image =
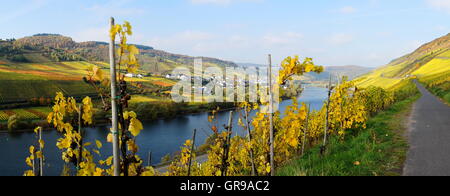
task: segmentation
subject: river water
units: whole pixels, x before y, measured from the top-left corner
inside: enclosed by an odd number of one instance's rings
[[[137,138],[137,142],[141,158],[145,160],[145,164],[147,164],[147,158],[150,151],[152,155],[152,164],[158,164],[163,156],[179,151],[185,141],[192,138],[193,130],[197,129],[196,145],[204,144],[205,140],[213,133],[210,129],[211,125],[208,121],[208,113],[202,113],[200,114],[186,115],[171,119],[147,122],[143,122],[144,129]],[[13,176],[22,175],[24,171],[29,169],[24,160],[29,154],[29,146],[36,143],[36,138],[34,132],[26,132],[24,133],[0,133],[0,176]],[[42,136],[46,143],[44,153],[46,157],[45,164],[45,175],[60,175],[64,164],[61,158],[61,153],[55,144],[57,140],[61,135],[55,131],[45,131]],[[112,149],[112,145],[106,142],[109,127],[105,126],[99,126],[94,128],[87,128],[84,138],[85,142],[91,142],[94,147],[96,139],[103,143],[102,156],[95,159],[105,159],[111,155]],[[299,101],[311,104],[312,109],[317,110],[321,108],[327,95],[326,89],[313,87],[308,87],[302,94]],[[220,112],[217,116],[217,125],[221,127],[228,122],[229,112]],[[235,112],[234,117],[234,133],[237,134],[245,135],[245,130],[241,127],[237,125],[237,120],[241,115]],[[292,100],[285,100],[280,105],[280,111],[284,111],[286,107],[292,104]],[[251,116],[255,115],[254,111]]]

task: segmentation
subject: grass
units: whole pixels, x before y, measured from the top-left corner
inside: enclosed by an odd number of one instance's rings
[[[437,87],[432,87],[434,88],[429,88],[430,91],[434,94],[439,97],[449,105],[450,105],[450,91],[448,90],[444,90],[443,88]]]
[[[331,138],[327,153],[322,157],[320,154],[320,147],[315,147],[308,151],[304,156],[291,161],[277,170],[277,175],[282,176],[394,176],[401,175],[401,170],[405,159],[408,146],[402,134],[406,129],[404,124],[413,102],[419,98],[419,96],[415,96],[395,104],[389,109],[369,119],[366,130],[356,130],[348,135],[346,139],[342,141],[337,138]]]
[[[450,105],[450,71],[449,71],[441,73],[437,74],[436,74],[421,78],[418,80],[422,83],[434,94],[439,97],[448,104]]]

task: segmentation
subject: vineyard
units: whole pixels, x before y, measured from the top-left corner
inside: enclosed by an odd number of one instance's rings
[[[413,52],[400,58],[394,60],[390,63],[356,79],[358,86],[363,87],[376,86],[386,88],[394,88],[399,83],[408,78],[417,78],[421,80],[433,80],[434,77],[441,78],[446,76],[450,70],[450,51],[448,47],[448,41],[450,37],[450,33],[433,41],[423,45]]]
[[[93,124],[94,107],[90,97],[85,97],[79,104],[74,97],[65,97],[64,92],[58,92],[54,100],[52,109],[47,118],[48,122],[63,135],[56,144],[62,153],[61,157],[66,164],[64,175],[91,176],[254,176],[267,176],[274,175],[276,170],[295,158],[314,151],[324,157],[335,150],[333,144],[344,142],[348,136],[367,134],[367,124],[369,119],[375,115],[390,108],[393,104],[407,99],[417,94],[417,90],[411,80],[403,80],[391,85],[390,90],[372,86],[361,88],[353,81],[348,81],[345,77],[339,78],[338,83],[329,82],[328,89],[328,98],[320,110],[314,111],[305,103],[300,103],[294,98],[293,104],[287,107],[284,113],[276,112],[271,114],[273,101],[260,94],[261,99],[259,103],[236,103],[237,110],[230,112],[229,124],[222,129],[217,123],[216,115],[220,108],[215,109],[207,119],[211,126],[211,133],[206,162],[197,163],[195,145],[195,132],[192,140],[187,140],[180,150],[180,154],[171,162],[167,172],[161,172],[150,166],[144,166],[143,161],[137,154],[139,150],[136,140],[144,126],[138,119],[138,115],[128,108],[129,103],[159,101],[153,98],[131,95],[127,91],[125,80],[119,71],[116,78],[108,78],[100,66],[90,66],[86,73],[86,81],[101,97],[104,110],[112,110],[113,119],[118,118],[106,139],[113,144],[113,156],[97,162],[95,157],[99,156],[103,144],[98,141],[83,141],[83,127]],[[118,36],[120,44],[117,53],[119,57],[118,66],[123,67],[130,73],[136,73],[140,66],[136,57],[139,53],[135,46],[126,44],[127,36],[132,35],[130,23],[126,22],[122,25],[113,25],[110,31],[113,42]],[[310,57],[302,60],[297,56],[286,58],[281,64],[281,70],[273,76],[274,85],[268,92],[273,92],[280,85],[286,84],[295,75],[302,75],[309,72],[323,73],[323,67],[315,65]],[[25,162],[32,168],[24,173],[28,176],[42,175],[42,161],[46,159],[43,150],[45,141],[40,138],[38,147],[30,146],[30,155]],[[41,110],[14,110],[1,113],[2,118],[16,113],[26,118],[41,118],[45,113]],[[112,99],[109,90],[115,79],[120,83],[118,98]],[[245,137],[234,134],[233,125],[235,121],[248,132]],[[164,79],[152,79],[148,82],[161,82],[163,86],[173,85]],[[232,119],[233,112],[240,113],[240,119]],[[250,119],[248,114],[256,110],[256,116]],[[134,79],[129,83],[140,82],[144,82],[139,79]],[[42,129],[38,127],[35,132],[39,134]],[[119,108],[114,108],[116,103]],[[89,147],[94,143],[94,147]]]
[[[11,116],[16,115],[22,120],[26,121],[37,120],[45,120],[52,109],[48,107],[36,107],[34,108],[24,109],[4,110],[0,110],[0,122],[4,123],[8,121],[8,120]]]
[[[101,69],[105,69],[104,75],[108,75],[109,71],[102,62],[86,62],[82,61],[72,62],[47,62],[38,63],[26,63],[4,62],[0,65],[0,81],[2,85],[0,88],[0,104],[8,104],[28,102],[33,99],[46,98],[50,99],[57,92],[63,92],[67,95],[76,97],[80,97],[88,95],[91,96],[96,93],[95,89],[83,80],[89,67],[97,66]],[[161,94],[160,91],[165,91],[176,83],[174,81],[160,77],[145,77],[143,78],[127,78],[126,80],[136,87],[143,89],[148,93],[152,93]],[[159,97],[164,98],[164,96]]]

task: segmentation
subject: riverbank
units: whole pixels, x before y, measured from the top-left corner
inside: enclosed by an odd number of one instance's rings
[[[320,156],[320,147],[311,148],[303,157],[296,158],[277,170],[277,176],[401,176],[403,166],[408,148],[407,142],[404,135],[407,129],[406,123],[413,104],[421,95],[418,95],[396,103],[387,110],[380,113],[369,119],[366,130],[353,132],[360,134],[349,135],[343,141],[335,137],[331,139],[327,148],[328,150],[325,156]]]
[[[220,107],[220,111],[227,111],[232,110],[236,108],[233,103],[218,103],[196,104],[183,103],[163,102],[144,102],[142,103],[131,104],[128,110],[136,112],[140,120],[149,122],[154,121],[171,119],[186,115],[192,115],[199,114],[211,111]],[[20,120],[18,125],[16,129],[9,131],[7,127],[7,121],[5,121],[0,123],[0,133],[15,133],[32,132],[34,128],[38,126],[42,127],[46,130],[54,129],[44,120]],[[109,112],[105,112],[98,109],[94,116],[94,122],[93,126],[105,126],[110,124],[110,116]]]

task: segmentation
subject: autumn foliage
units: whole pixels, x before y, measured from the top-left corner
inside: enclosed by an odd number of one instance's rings
[[[249,133],[246,137],[234,135],[231,129],[219,130],[218,126],[212,126],[211,130],[213,141],[207,153],[208,160],[203,163],[196,162],[196,153],[192,149],[193,141],[189,140],[182,146],[179,158],[172,162],[166,173],[159,173],[152,168],[143,166],[143,160],[137,155],[139,148],[135,141],[143,127],[136,113],[132,111],[127,111],[128,101],[130,97],[126,90],[126,83],[119,74],[120,93],[119,110],[119,131],[121,154],[121,175],[128,176],[149,176],[153,175],[184,176],[189,174],[195,176],[246,176],[251,175],[266,176],[276,169],[271,167],[269,157],[269,136],[270,124],[267,112],[263,111],[259,104],[240,103],[239,107],[244,114],[244,118],[239,119],[239,125],[247,129]],[[286,109],[284,113],[277,112],[273,114],[275,167],[279,166],[301,153],[304,149],[318,144],[325,133],[342,138],[346,137],[347,131],[357,128],[365,128],[365,123],[370,115],[386,108],[394,101],[393,94],[378,88],[358,89],[354,82],[343,79],[340,84],[333,87],[331,96],[324,104],[330,106],[317,111],[310,111],[308,106],[304,103],[300,103],[294,98],[293,104]],[[67,98],[61,93],[57,93],[54,102],[53,111],[48,115],[48,120],[63,136],[56,144],[62,153],[61,157],[74,171],[65,173],[69,175],[88,176],[108,176],[113,175],[112,157],[96,162],[94,156],[99,155],[102,145],[99,141],[95,141],[95,148],[90,150],[85,147],[93,144],[83,141],[82,127],[93,123],[93,107],[91,99],[87,97],[78,104],[74,98]],[[133,74],[140,67],[136,56],[139,52],[136,47],[127,44],[127,36],[132,35],[132,29],[129,23],[124,24],[114,26],[110,32],[113,39],[120,37],[119,46],[117,50],[119,71],[122,67]],[[310,57],[302,61],[297,57],[287,57],[281,64],[281,68],[275,83],[282,86],[295,75],[302,75],[309,72],[321,73],[324,67],[315,65]],[[96,67],[89,68],[88,79],[97,90],[102,99],[105,111],[110,109],[108,102],[111,98],[108,94],[109,79],[105,78],[102,70]],[[33,145],[30,149],[30,156],[25,160],[28,165],[33,166],[33,160],[43,156],[42,152],[36,151]],[[248,119],[248,111],[259,110],[253,119]],[[216,111],[207,120],[214,122]],[[34,175],[33,171],[27,171],[24,175]],[[261,100],[262,105],[269,104]],[[43,141],[38,141],[43,148]],[[113,136],[109,134],[108,141]],[[329,122],[328,127],[324,122]]]

